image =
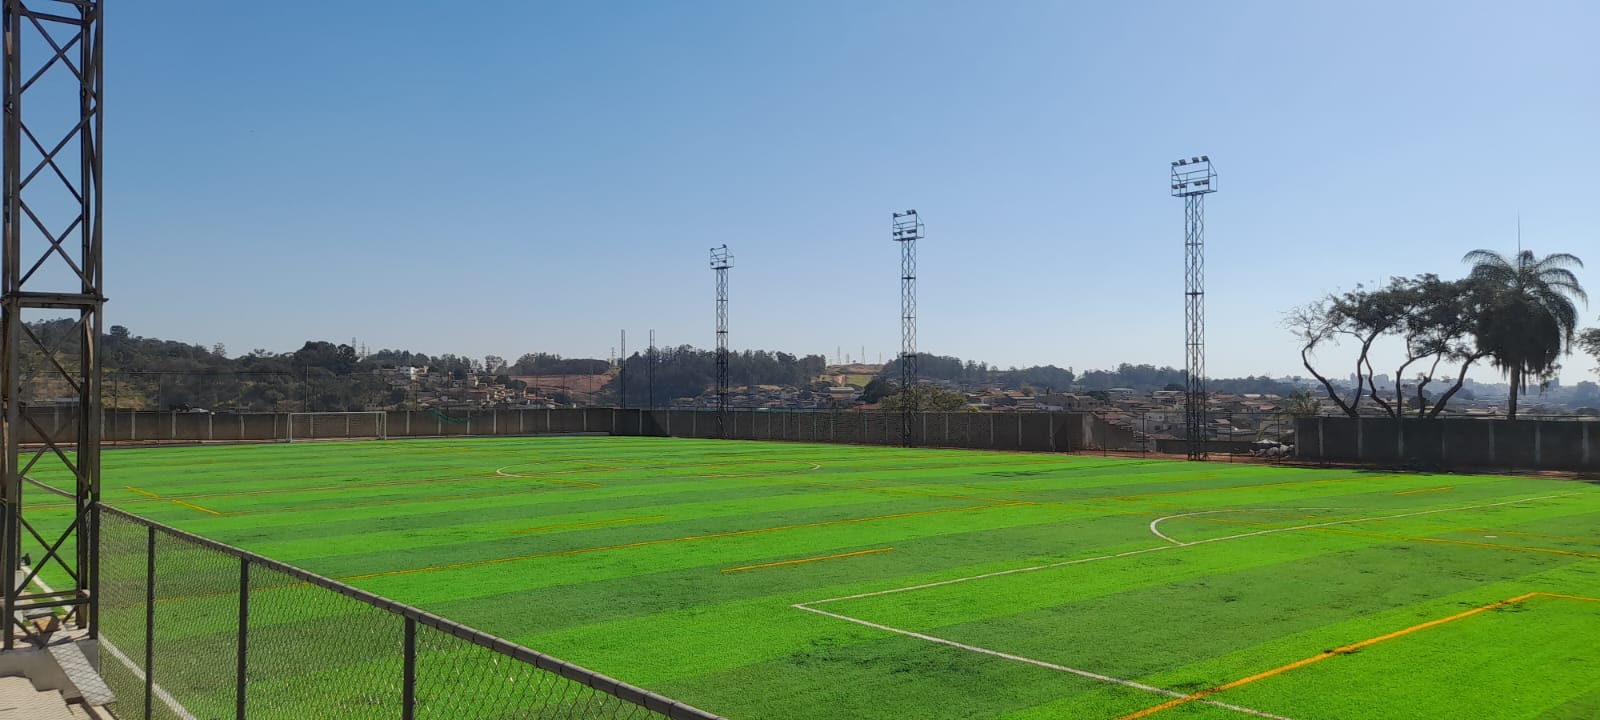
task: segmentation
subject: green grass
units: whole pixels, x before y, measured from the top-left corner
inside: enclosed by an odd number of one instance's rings
[[[1114,718],[1164,703],[1170,697],[973,650],[977,648],[1187,693],[1201,692],[1316,656],[1323,659],[1202,698],[1290,718],[1592,718],[1600,706],[1600,602],[1540,595],[1343,652],[1340,648],[1533,592],[1600,598],[1600,489],[1582,482],[1542,478],[1406,474],[1054,455],[640,438],[471,439],[121,450],[104,455],[105,499],[117,507],[355,584],[738,720],[805,718]],[[191,614],[182,639],[208,651],[230,673],[229,607],[213,607],[198,570],[169,581],[195,597],[168,603]],[[1153,714],[1161,718],[1249,718],[1246,714],[1196,700]],[[288,664],[273,678],[284,687],[316,686],[323,670]],[[1051,567],[837,601],[820,601],[1043,565]],[[390,644],[391,628],[373,627],[332,633]],[[848,557],[723,573],[728,569],[875,550]],[[300,610],[339,618],[345,610],[308,601]],[[195,699],[201,705],[229,710],[232,696]],[[298,625],[283,625],[286,643],[306,641]],[[217,575],[211,591],[224,592],[237,576]]]

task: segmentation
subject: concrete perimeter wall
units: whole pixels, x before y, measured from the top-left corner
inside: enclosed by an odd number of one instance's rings
[[[491,436],[590,433],[636,436],[718,438],[852,444],[901,445],[901,416],[897,413],[838,411],[785,411],[735,410],[727,413],[725,435],[717,411],[652,410],[591,408],[550,410],[394,411],[384,413],[387,437]],[[102,414],[102,441],[112,444],[285,441],[292,435],[295,440],[377,437],[379,425],[371,414],[305,416],[282,413],[224,414],[117,410]],[[919,446],[1057,452],[1103,448],[1109,427],[1089,416],[1075,413],[925,413],[916,415],[911,425],[913,442]],[[76,436],[77,415],[74,408],[30,408],[21,442],[40,443],[47,434],[66,444]]]
[[[709,438],[724,437],[721,423],[726,423],[726,438],[733,439],[881,445],[901,445],[903,440],[902,415],[892,412],[752,410],[732,410],[724,417],[715,411],[641,410],[612,410],[617,425],[612,431],[616,435]],[[919,446],[1054,452],[1087,449],[1084,415],[1069,413],[962,413],[922,413],[915,415],[910,426],[912,442]]]
[[[1302,459],[1381,464],[1410,464],[1443,467],[1591,470],[1600,469],[1600,422],[1552,420],[1416,419],[1322,417],[1300,419],[1296,425],[1296,453]]]

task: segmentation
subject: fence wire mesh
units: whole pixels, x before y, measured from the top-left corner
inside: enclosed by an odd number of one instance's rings
[[[101,506],[100,672],[117,697],[111,709],[120,720],[169,720],[338,718],[344,720],[435,718],[475,719],[569,718],[573,720],[715,720],[719,717],[438,617],[256,555]]]

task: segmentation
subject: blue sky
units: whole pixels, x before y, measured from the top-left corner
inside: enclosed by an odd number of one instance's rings
[[[1284,311],[1324,293],[1418,271],[1461,275],[1460,255],[1477,246],[1513,250],[1518,212],[1528,248],[1589,256],[1582,279],[1600,295],[1600,203],[1593,202],[1593,167],[1600,161],[1599,6],[1591,3],[763,2],[613,3],[474,2],[448,17],[437,2],[256,2],[145,1],[108,3],[107,318],[140,334],[287,352],[312,337],[438,353],[515,355],[535,350],[604,357],[624,327],[634,349],[654,327],[662,344],[712,345],[712,282],[706,248],[727,243],[734,252],[732,346],[891,357],[898,348],[898,248],[889,238],[890,211],[916,207],[928,223],[919,267],[921,349],[1009,365],[1109,366],[1122,361],[1182,365],[1182,204],[1167,189],[1168,161],[1205,152],[1218,164],[1221,191],[1208,199],[1209,365],[1212,376],[1298,372],[1297,346],[1279,323]]]

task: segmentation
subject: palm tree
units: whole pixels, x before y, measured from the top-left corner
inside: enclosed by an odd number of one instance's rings
[[[1558,359],[1567,353],[1574,340],[1578,319],[1578,311],[1574,301],[1587,303],[1586,294],[1571,269],[1584,267],[1579,257],[1565,253],[1555,253],[1538,259],[1532,251],[1520,250],[1512,260],[1493,251],[1480,249],[1467,253],[1462,260],[1473,265],[1469,278],[1479,283],[1480,309],[1475,335],[1478,346],[1510,380],[1509,419],[1516,419],[1518,393],[1526,390],[1528,379],[1547,379],[1558,366]]]

